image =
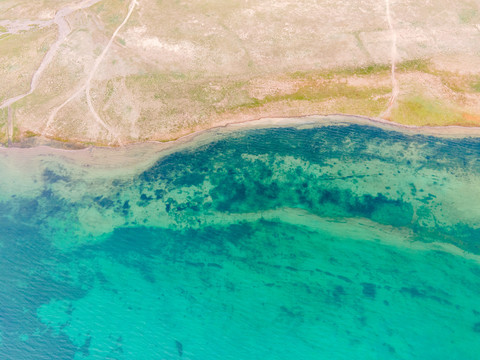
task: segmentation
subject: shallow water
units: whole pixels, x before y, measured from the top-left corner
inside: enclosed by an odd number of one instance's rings
[[[334,125],[321,127],[239,130],[158,158],[154,165],[133,174],[109,176],[99,170],[54,156],[33,157],[24,162],[9,156],[0,157],[1,174],[0,185],[0,359],[410,359],[478,359],[480,340],[480,139],[448,139],[406,134],[360,125]]]

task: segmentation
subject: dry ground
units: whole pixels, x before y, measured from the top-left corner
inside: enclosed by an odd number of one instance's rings
[[[3,0],[0,4],[0,143],[37,134],[56,139],[111,145],[148,140],[169,140],[192,131],[223,123],[263,117],[337,113],[347,113],[385,117],[404,124],[480,126],[480,2],[473,1],[354,0],[350,1],[326,0],[202,0],[180,1],[142,0],[55,1]],[[40,73],[32,93],[6,106],[7,100],[29,92],[33,75],[51,48],[53,57]],[[57,39],[59,11],[68,7],[78,9],[65,16],[69,29],[66,39]],[[388,111],[395,82],[399,91]],[[8,106],[11,113],[12,131],[8,131]],[[395,64],[393,79],[391,70],[392,58]]]

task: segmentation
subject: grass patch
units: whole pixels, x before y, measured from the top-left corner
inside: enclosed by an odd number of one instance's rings
[[[306,80],[310,79],[331,79],[337,77],[362,76],[387,74],[391,69],[391,64],[371,64],[366,66],[356,67],[351,67],[328,70],[314,71],[298,71],[289,75],[289,78]],[[430,61],[426,59],[417,59],[415,60],[410,60],[401,62],[396,64],[396,70],[401,72],[418,71],[429,73],[430,71]]]
[[[335,112],[356,113],[366,115],[377,115],[386,105],[387,99],[380,99],[376,97],[390,93],[390,88],[353,87],[341,82],[331,81],[321,84],[309,84],[299,88],[296,92],[289,94],[268,95],[262,99],[254,98],[250,98],[238,105],[229,107],[224,111],[231,112],[236,112],[245,109],[261,108],[266,105],[277,103],[283,103],[288,109],[288,104],[302,102],[308,103],[307,107],[318,105],[323,103],[328,100],[338,100],[338,104],[335,107]]]
[[[39,134],[36,133],[32,131],[28,130],[26,131],[22,134],[22,138],[30,138],[38,136]]]
[[[302,87],[297,91],[295,93],[270,96],[267,96],[262,100],[266,102],[279,101],[323,101],[332,98],[344,97],[350,99],[359,99],[370,98],[373,94],[372,89],[359,88],[346,85],[342,83],[331,83],[329,84],[323,84],[319,86],[308,86]]]
[[[341,68],[337,69],[316,71],[300,71],[294,72],[288,75],[292,79],[310,80],[317,79],[332,79],[335,77],[341,76],[344,77],[358,75],[371,75],[385,73],[390,70],[390,65],[378,64],[366,65],[368,66],[358,67]]]
[[[110,25],[114,25],[117,26],[121,23],[123,19],[121,19],[120,15],[116,14],[108,17],[108,21]]]
[[[5,146],[8,142],[8,138],[7,133],[8,130],[7,127],[8,111],[5,107],[4,109],[0,109],[0,144],[5,144]]]
[[[0,42],[0,56],[5,58],[18,57],[22,56],[26,50],[26,46],[34,45],[38,45],[37,51],[41,52],[41,48],[44,44],[48,44],[50,40],[48,37],[54,34],[53,28],[47,28],[43,30],[23,32],[18,34],[6,34],[0,35],[2,42]],[[42,43],[38,44],[38,42],[43,39]]]
[[[163,90],[166,84],[171,84],[172,82],[176,82],[188,80],[189,81],[194,79],[194,76],[188,76],[182,73],[176,72],[170,72],[168,73],[148,73],[132,75],[125,77],[126,85],[129,89],[139,88],[145,91],[158,91]]]
[[[459,125],[464,122],[461,113],[456,111],[451,107],[435,99],[431,99],[418,95],[414,95],[400,101],[392,114],[392,120],[399,123],[411,125],[433,126],[440,125]]]
[[[113,94],[115,89],[114,86],[113,81],[109,79],[106,85],[104,97],[105,98],[104,102],[107,102]]]
[[[477,17],[478,13],[477,9],[473,8],[465,8],[461,10],[458,15],[461,22],[461,23],[466,24],[468,24],[472,22],[473,19]]]
[[[429,73],[430,71],[430,61],[426,59],[418,59],[414,60],[410,60],[401,62],[396,65],[396,70],[399,71],[405,72],[412,71],[420,71],[425,73]]]
[[[1,126],[7,122],[8,114],[8,109],[6,108],[2,108],[4,109],[0,109],[0,126]]]
[[[195,106],[197,110],[200,108],[218,112],[220,108],[234,104],[239,104],[249,99],[248,95],[244,87],[247,82],[236,80],[230,80],[219,78],[207,78],[200,74],[187,74],[176,72],[169,73],[153,73],[128,76],[126,79],[126,85],[128,89],[145,98],[151,98],[162,101],[170,107],[182,103],[183,111],[192,109],[185,109],[185,102]]]
[[[109,32],[113,32],[116,28],[123,20],[127,13],[128,9],[128,4],[123,0],[107,0],[102,2],[91,7],[91,8],[105,25]]]
[[[476,92],[480,92],[480,79],[477,79],[476,81],[471,84],[471,88]]]
[[[113,33],[118,26],[122,22],[126,15],[128,10],[128,3],[123,0],[105,0],[89,8],[97,15],[97,16],[104,25],[107,30],[107,33]]]
[[[265,104],[270,102],[285,101],[308,101],[315,102],[324,101],[332,98],[361,99],[369,99],[376,95],[386,94],[390,92],[390,88],[361,88],[350,86],[344,83],[338,83],[330,82],[332,83],[323,84],[316,86],[305,86],[298,89],[295,93],[267,96],[263,99],[256,102],[260,104]]]
[[[432,73],[432,74],[440,79],[443,85],[447,87],[451,90],[457,93],[465,93],[480,92],[480,76],[468,75],[464,75],[456,73],[445,71],[436,71]]]
[[[341,69],[334,72],[332,72],[336,75],[352,76],[355,75],[372,75],[386,72],[390,70],[391,66],[392,65],[386,64],[372,64],[365,66],[361,67],[349,68]]]

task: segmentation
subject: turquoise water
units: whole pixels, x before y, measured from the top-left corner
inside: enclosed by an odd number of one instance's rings
[[[19,159],[5,151],[0,155],[0,359],[425,359],[478,359],[480,355],[480,139],[449,139],[403,133],[354,124],[341,125],[238,130],[158,156],[151,166],[123,173],[78,164],[59,155],[22,155]]]

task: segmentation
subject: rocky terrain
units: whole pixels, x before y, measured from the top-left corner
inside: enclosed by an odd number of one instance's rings
[[[7,144],[35,136],[85,144],[118,145],[149,140],[165,141],[212,126],[264,117],[280,117],[316,114],[346,113],[378,117],[409,125],[449,125],[480,126],[480,3],[476,1],[355,0],[351,1],[312,0],[203,0],[181,1],[143,0],[38,0],[3,0],[0,4],[0,143]]]

